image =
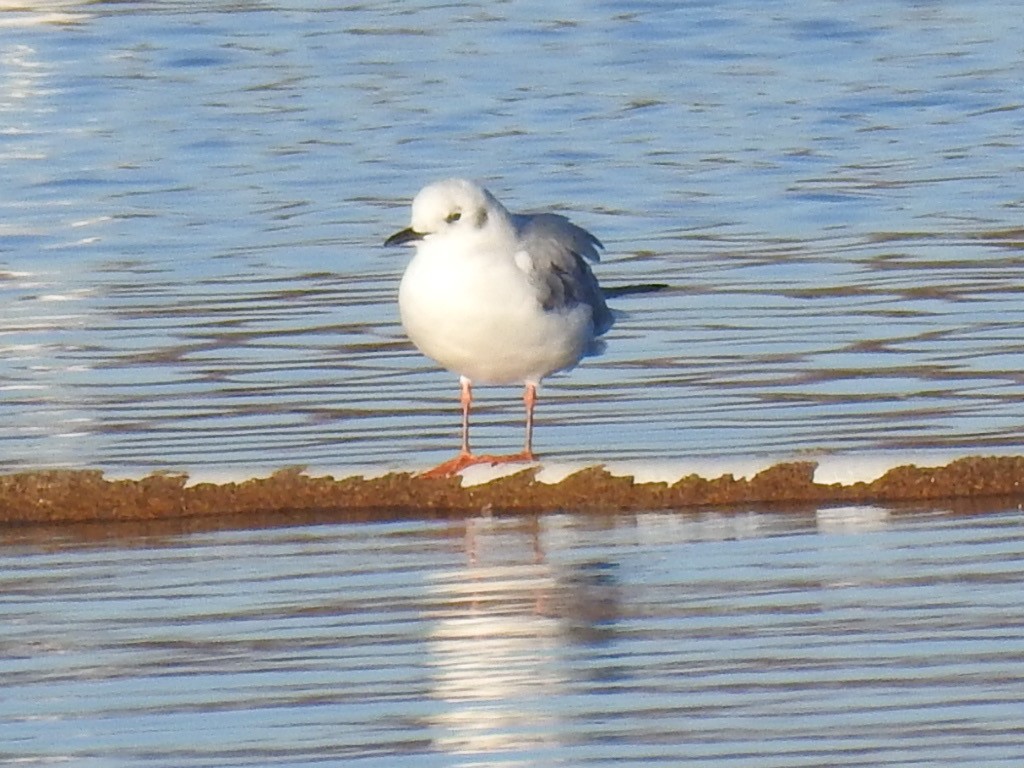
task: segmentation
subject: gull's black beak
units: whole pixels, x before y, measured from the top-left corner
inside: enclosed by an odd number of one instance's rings
[[[410,242],[422,239],[424,235],[415,231],[410,227],[393,234],[384,241],[384,246],[402,245]]]

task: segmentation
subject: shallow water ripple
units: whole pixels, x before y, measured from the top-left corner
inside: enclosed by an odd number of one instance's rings
[[[310,765],[339,759],[363,765],[597,765],[613,760],[652,765],[699,759],[721,765],[1016,765],[1024,673],[1019,588],[1024,560],[1018,513],[979,518],[897,517],[882,508],[845,508],[808,516],[755,514],[651,515],[587,518],[555,515],[532,520],[333,526],[183,535],[155,534],[96,540],[8,533],[0,552],[3,594],[0,673],[4,681],[2,760],[32,764],[188,766],[195,765]]]
[[[1019,57],[1022,22],[994,1],[952,6],[875,3],[839,8],[785,2],[768,15],[756,2],[654,8],[643,4],[495,7],[483,13],[447,6],[195,3],[61,2],[1,11],[0,149],[7,180],[0,204],[0,350],[0,468],[97,467],[131,475],[158,468],[243,477],[294,463],[331,471],[429,465],[450,453],[458,432],[455,381],[414,353],[398,326],[394,297],[407,254],[382,250],[382,238],[406,222],[410,197],[428,180],[455,174],[480,178],[514,208],[560,210],[596,232],[609,247],[598,274],[606,283],[665,281],[673,288],[659,296],[624,300],[605,355],[547,383],[540,407],[537,446],[546,458],[604,461],[950,449],[970,452],[1017,449],[1022,431],[1018,288],[1022,274]],[[481,387],[476,442],[499,453],[521,441],[518,394]]]

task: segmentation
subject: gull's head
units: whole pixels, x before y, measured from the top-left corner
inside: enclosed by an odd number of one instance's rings
[[[472,181],[461,179],[448,179],[424,187],[413,199],[411,225],[388,238],[385,242],[387,246],[426,240],[445,235],[458,234],[469,236],[485,233],[501,220],[507,219],[508,214],[497,200],[484,188]]]

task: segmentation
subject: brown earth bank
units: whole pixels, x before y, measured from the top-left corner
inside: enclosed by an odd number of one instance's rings
[[[552,485],[535,481],[536,466],[484,484],[463,488],[459,479],[427,479],[400,472],[377,478],[310,476],[297,469],[282,470],[268,477],[237,482],[188,484],[187,475],[160,473],[136,480],[107,480],[99,470],[53,470],[24,472],[0,476],[0,525],[71,524],[129,521],[230,521],[230,527],[306,521],[314,512],[318,521],[361,521],[463,517],[480,513],[521,514],[563,511],[598,513],[745,507],[802,508],[812,505],[997,500],[1003,510],[1024,503],[1024,457],[968,457],[940,467],[921,468],[913,465],[895,467],[871,482],[820,484],[814,482],[815,462],[778,463],[748,479],[725,475],[710,479],[691,474],[675,482],[636,482],[630,477],[613,476],[601,467],[584,469]],[[960,503],[959,509],[976,512],[978,504]]]

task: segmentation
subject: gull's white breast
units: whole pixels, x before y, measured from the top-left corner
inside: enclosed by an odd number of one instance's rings
[[[591,306],[581,302],[561,310],[546,310],[542,307],[537,287],[524,270],[524,258],[497,248],[461,247],[449,237],[421,242],[401,281],[399,292],[400,314],[405,331],[420,351],[447,369],[482,384],[538,383],[547,374],[573,367],[589,349],[594,335]]]

